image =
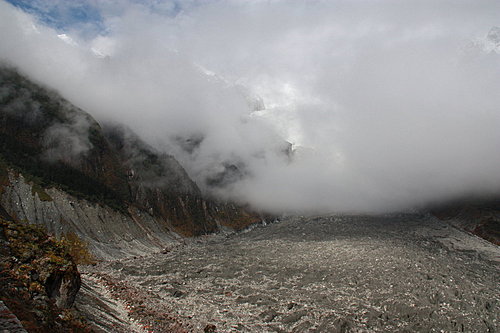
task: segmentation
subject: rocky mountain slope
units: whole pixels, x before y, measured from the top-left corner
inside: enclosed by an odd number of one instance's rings
[[[257,216],[246,212],[235,205],[215,202],[204,198],[199,189],[173,157],[156,151],[143,142],[128,129],[117,125],[101,126],[88,114],[65,100],[55,92],[29,80],[13,69],[3,66],[0,70],[0,144],[1,170],[0,202],[9,214],[16,219],[44,225],[49,232],[59,235],[74,233],[87,242],[91,251],[100,258],[113,258],[145,253],[164,248],[181,236],[195,236],[215,232],[222,226],[242,228],[259,220]]]

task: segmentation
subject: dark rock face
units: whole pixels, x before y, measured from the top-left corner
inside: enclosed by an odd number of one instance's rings
[[[459,201],[436,207],[432,209],[434,215],[458,228],[474,234],[495,244],[500,246],[500,200],[487,199],[481,200],[475,200]]]
[[[131,130],[119,125],[109,125],[104,128],[104,132],[114,150],[118,153],[121,163],[126,170],[132,203],[139,208],[169,223],[175,230],[186,236],[194,236],[214,232],[218,229],[214,219],[207,214],[206,204],[197,185],[191,180],[184,169],[172,156],[158,152],[138,138]]]
[[[56,301],[56,305],[62,308],[70,308],[74,302],[77,294],[80,288],[81,282],[80,276],[77,271],[75,266],[71,266],[65,271],[60,271],[54,272],[50,274],[45,282],[45,289],[48,296]]]
[[[195,196],[202,196],[197,186],[189,177],[181,165],[177,162],[173,156],[158,152],[155,149],[144,142],[134,133],[128,128],[124,126],[116,124],[106,124],[103,128],[103,134],[112,149],[116,152],[122,166],[125,170],[129,184],[140,184],[141,186],[168,189],[171,193],[180,194],[187,194]]]

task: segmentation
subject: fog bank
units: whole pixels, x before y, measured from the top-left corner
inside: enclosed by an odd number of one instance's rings
[[[112,121],[127,124],[152,146],[174,155],[203,190],[219,197],[250,204],[257,208],[276,211],[357,212],[379,212],[413,208],[466,195],[500,193],[500,32],[490,28],[500,25],[500,3],[493,1],[161,1],[146,3],[135,1],[90,1],[83,2],[95,14],[91,20],[76,23],[63,16],[73,4],[63,1],[38,1],[39,9],[30,14],[0,0],[0,60],[16,67],[34,79],[56,89],[65,97],[101,121]],[[55,25],[40,18],[40,8],[58,8],[63,25]]]

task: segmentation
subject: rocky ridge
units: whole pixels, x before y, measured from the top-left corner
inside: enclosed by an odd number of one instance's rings
[[[196,236],[216,232],[223,226],[238,229],[259,221],[259,217],[231,203],[221,203],[204,197],[197,186],[172,156],[158,152],[139,139],[132,131],[119,125],[109,124],[103,127],[88,114],[69,103],[56,93],[29,80],[10,67],[1,67],[0,72],[0,166],[1,172],[0,201],[10,215],[17,219],[46,226],[48,231],[59,236],[69,233],[74,233],[88,243],[92,252],[99,258],[115,258],[161,250],[184,236]]]

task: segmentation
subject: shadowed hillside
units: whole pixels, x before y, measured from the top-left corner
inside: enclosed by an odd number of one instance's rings
[[[2,178],[2,202],[8,213],[18,219],[45,225],[49,231],[57,234],[74,233],[89,241],[90,248],[99,256],[109,254],[116,256],[127,247],[129,254],[146,252],[164,247],[180,235],[193,236],[216,232],[221,225],[240,229],[260,220],[256,215],[247,213],[234,205],[206,200],[195,183],[191,180],[183,168],[172,156],[155,151],[129,129],[119,125],[106,125],[105,130],[88,114],[65,100],[55,92],[34,83],[11,68],[1,67],[0,72],[0,163]]]

